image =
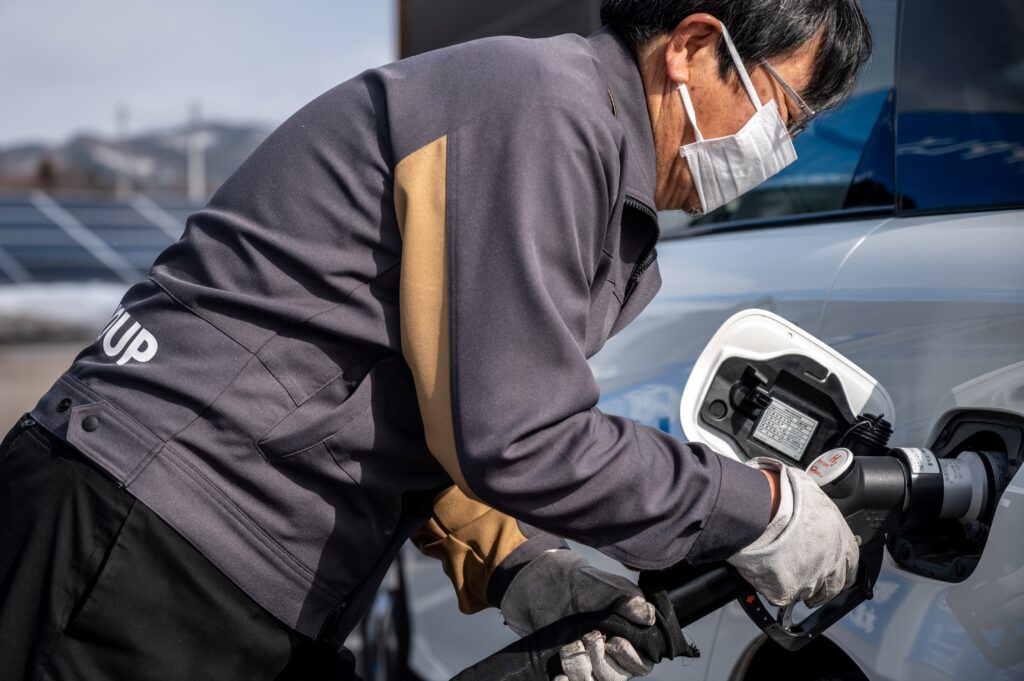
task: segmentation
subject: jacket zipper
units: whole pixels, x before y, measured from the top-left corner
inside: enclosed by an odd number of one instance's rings
[[[656,247],[660,237],[660,230],[656,212],[643,203],[627,196],[623,205],[639,211],[652,220],[655,226],[655,237],[647,247],[635,265],[628,279],[624,294],[624,302],[631,294],[638,284],[641,277],[644,273],[655,261],[657,257]]]

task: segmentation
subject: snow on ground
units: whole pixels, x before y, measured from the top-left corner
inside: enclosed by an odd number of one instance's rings
[[[67,283],[0,285],[0,343],[83,338],[96,335],[110,318],[126,289],[126,285],[98,282]]]

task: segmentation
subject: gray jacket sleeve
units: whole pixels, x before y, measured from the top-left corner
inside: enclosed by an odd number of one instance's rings
[[[697,444],[687,445],[659,431],[597,410],[599,390],[585,357],[592,287],[621,189],[621,133],[612,117],[554,101],[540,101],[513,114],[497,107],[403,158],[395,169],[395,202],[403,237],[401,304],[403,351],[414,375],[429,448],[460,488],[494,508],[548,532],[587,544],[636,568],[663,568],[686,558],[693,562],[724,558],[756,539],[769,523],[770,493],[763,475]]]

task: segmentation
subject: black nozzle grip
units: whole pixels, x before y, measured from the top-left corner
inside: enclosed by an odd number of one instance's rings
[[[630,641],[641,656],[650,659],[661,659],[664,638],[658,627],[640,627],[617,615],[605,613],[587,613],[573,616],[553,623],[524,637],[459,673],[451,681],[548,681],[561,672],[559,653],[562,647],[580,638],[590,631],[599,630],[607,637],[620,636]]]
[[[602,612],[578,614],[555,622],[524,637],[461,672],[451,681],[547,681],[561,672],[560,651],[562,647],[575,641],[592,631],[599,631],[608,639],[618,636],[629,641],[642,659],[657,661],[683,656],[698,657],[700,651],[686,640],[676,616],[678,609],[674,601],[664,589],[664,584],[659,573],[642,573],[640,584],[648,601],[656,607],[656,623],[651,626],[639,626],[618,615]]]
[[[642,658],[657,661],[683,656],[698,657],[700,651],[687,641],[681,629],[733,600],[738,592],[738,577],[722,563],[697,567],[684,567],[664,572],[641,572],[639,583],[647,599],[656,607],[657,619],[655,626],[645,627],[638,626],[617,615],[606,613],[591,613],[576,615],[551,624],[511,644],[458,674],[451,681],[548,681],[561,671],[559,649],[593,630],[601,631],[607,638],[619,636],[631,642]]]

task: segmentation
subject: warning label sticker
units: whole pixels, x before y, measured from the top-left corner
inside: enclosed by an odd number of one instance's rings
[[[765,410],[752,436],[796,461],[801,459],[818,424],[818,421],[774,398]]]

